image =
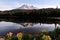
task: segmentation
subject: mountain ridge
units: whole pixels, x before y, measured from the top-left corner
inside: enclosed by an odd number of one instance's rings
[[[23,9],[27,10],[38,9],[38,8],[32,5],[29,5],[25,4],[23,5],[18,8],[15,9]]]

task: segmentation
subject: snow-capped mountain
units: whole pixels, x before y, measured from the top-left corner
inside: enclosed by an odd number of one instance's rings
[[[36,7],[32,6],[24,4],[25,5],[23,5],[20,7],[16,9],[39,9]]]

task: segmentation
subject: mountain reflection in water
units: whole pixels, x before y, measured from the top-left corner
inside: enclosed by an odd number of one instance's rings
[[[0,35],[2,35],[6,34],[6,33],[11,31],[11,32],[15,33],[19,32],[32,33],[37,33],[35,32],[39,33],[41,29],[42,30],[50,31],[54,30],[55,27],[54,24],[41,24],[41,25],[38,23],[34,25],[29,27],[25,27],[21,25],[16,23],[10,22],[1,21],[0,24]]]

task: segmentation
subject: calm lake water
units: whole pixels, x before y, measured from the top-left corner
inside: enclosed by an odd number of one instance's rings
[[[53,24],[42,24],[40,25],[39,23],[32,25],[34,26],[27,25],[29,26],[25,27],[20,24],[11,22],[1,21],[0,24],[0,35],[2,35],[6,34],[6,33],[11,31],[11,32],[15,33],[19,32],[32,33],[36,33],[37,32],[38,33],[42,30],[51,31],[55,29],[55,25]],[[57,26],[59,26],[58,23]]]

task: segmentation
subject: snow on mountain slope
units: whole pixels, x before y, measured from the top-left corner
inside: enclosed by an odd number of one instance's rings
[[[16,9],[38,9],[38,8],[33,6],[24,4],[25,5],[23,5],[20,7]]]

